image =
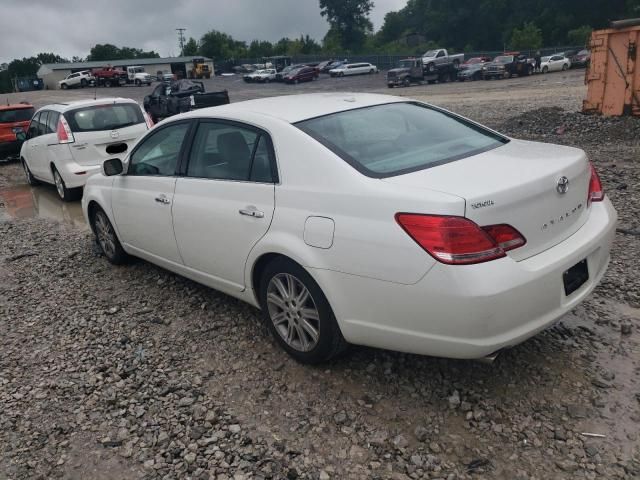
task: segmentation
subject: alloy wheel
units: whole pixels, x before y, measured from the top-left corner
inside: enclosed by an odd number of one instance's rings
[[[103,251],[108,258],[112,258],[116,252],[116,240],[115,233],[106,215],[102,211],[96,212],[94,225],[97,239]]]
[[[315,303],[308,289],[298,278],[289,273],[279,273],[271,278],[268,285],[266,299],[269,316],[275,329],[288,346],[296,350],[306,352],[313,350],[316,346],[320,338],[320,316]]]
[[[53,174],[54,176],[54,182],[58,193],[60,197],[60,198],[64,199],[65,195],[65,188],[64,183],[60,175],[57,171],[58,170],[54,170]]]

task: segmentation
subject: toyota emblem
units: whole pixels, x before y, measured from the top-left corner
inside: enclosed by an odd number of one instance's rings
[[[119,132],[115,130],[111,131],[110,135],[112,139],[117,139],[119,136]]]
[[[569,179],[565,176],[563,176],[558,179],[557,186],[556,188],[558,193],[562,194],[566,194],[569,189]]]

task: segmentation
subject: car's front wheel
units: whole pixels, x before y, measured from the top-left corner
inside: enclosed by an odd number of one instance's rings
[[[36,186],[40,184],[40,183],[32,174],[25,160],[23,158],[22,160],[22,164],[26,179],[27,183],[31,186]]]
[[[56,190],[59,196],[63,201],[68,202],[73,201],[79,198],[81,194],[81,188],[67,188],[63,178],[55,167],[52,167],[52,171]]]
[[[117,237],[113,227],[105,212],[101,209],[98,206],[91,217],[92,228],[95,234],[97,242],[102,252],[110,263],[118,265],[126,262],[128,257]]]
[[[300,362],[312,364],[320,363],[328,360],[346,349],[347,344],[341,333],[329,303],[319,286],[302,267],[288,259],[281,258],[273,261],[265,268],[261,278],[259,290],[260,303],[269,328],[278,343],[293,357]]]
[[[61,85],[61,89],[66,90],[68,87],[69,86],[65,83],[64,83],[62,84]]]

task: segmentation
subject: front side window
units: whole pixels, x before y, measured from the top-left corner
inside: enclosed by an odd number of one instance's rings
[[[341,112],[299,122],[295,125],[317,140],[364,174],[373,177],[386,177],[423,169],[468,157],[500,146],[508,142],[506,138],[452,115],[430,107],[414,103],[405,102],[380,105]]]
[[[110,104],[89,106],[76,109],[65,113],[65,117],[70,127],[73,132],[85,132],[111,130],[123,128],[138,124],[145,123],[141,108],[137,103],[111,103]]]
[[[209,121],[200,123],[193,142],[187,169],[187,176],[192,177],[225,180],[267,182],[272,182],[270,149],[266,135],[252,129],[226,123]]]
[[[162,128],[144,139],[131,155],[128,175],[140,175],[171,176],[175,175],[176,169],[185,137],[189,128],[189,123],[179,123]]]

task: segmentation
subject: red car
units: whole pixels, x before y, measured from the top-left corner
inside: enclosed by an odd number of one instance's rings
[[[315,80],[319,75],[318,69],[311,67],[302,67],[295,70],[290,71],[284,78],[284,82],[289,83],[298,84],[299,82],[310,81]]]
[[[18,104],[0,105],[0,161],[6,161],[18,158],[22,142],[17,140],[16,133],[22,131],[27,132],[30,121],[36,111],[31,104],[23,103]]]

